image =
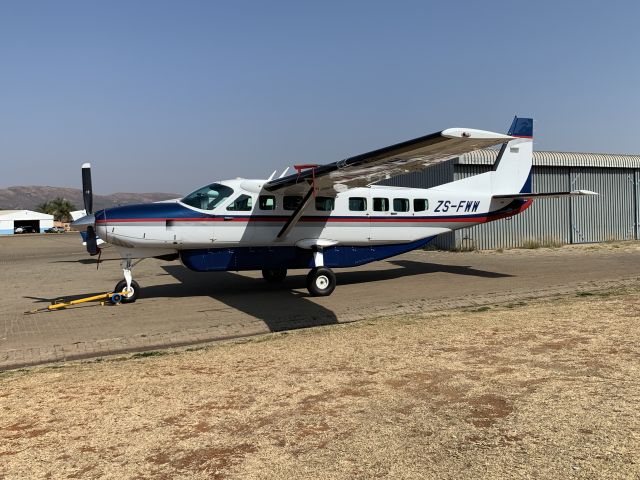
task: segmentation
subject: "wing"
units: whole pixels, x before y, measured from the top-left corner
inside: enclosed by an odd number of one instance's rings
[[[331,193],[343,191],[349,188],[361,187],[402,174],[422,169],[472,151],[507,142],[514,137],[507,135],[474,129],[452,128],[438,132],[325,165],[316,166],[296,174],[269,181],[263,187],[270,192],[285,190],[289,193],[302,193],[308,191],[310,183],[315,182],[316,190]]]

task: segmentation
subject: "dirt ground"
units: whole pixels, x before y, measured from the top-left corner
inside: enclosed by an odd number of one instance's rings
[[[266,284],[257,272],[233,272],[199,273],[189,271],[178,263],[149,259],[135,267],[134,276],[142,286],[142,297],[136,304],[113,307],[89,306],[36,315],[24,315],[25,311],[46,306],[54,299],[80,297],[111,290],[123,276],[114,249],[106,250],[98,271],[94,258],[88,257],[76,233],[66,235],[0,236],[0,370],[54,361],[93,357],[200,343],[220,339],[341,323],[397,314],[414,315],[426,311],[514,302],[542,297],[640,282],[640,241],[596,245],[568,246],[552,249],[467,252],[416,251],[361,267],[336,270],[338,285],[331,297],[316,298],[308,296],[305,286],[305,270],[292,271],[281,285]]]
[[[637,410],[640,400],[640,291],[637,287],[559,296],[534,301],[382,318],[354,323],[271,334],[179,351],[156,352],[83,363],[66,363],[0,373],[0,478],[159,478],[212,479],[317,478],[327,479],[378,478],[640,478],[640,419]]]

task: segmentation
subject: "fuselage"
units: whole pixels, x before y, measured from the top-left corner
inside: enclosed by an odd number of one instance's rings
[[[194,269],[219,270],[224,268],[200,268],[190,260],[215,251],[231,253],[238,249],[256,252],[260,249],[268,249],[257,255],[256,266],[263,265],[270,251],[303,250],[290,268],[302,263],[305,267],[314,245],[322,245],[329,259],[333,250],[342,252],[332,266],[353,266],[400,253],[404,244],[409,249],[417,248],[441,233],[516,214],[526,208],[526,202],[493,201],[490,195],[461,195],[441,188],[423,189],[378,186],[350,189],[332,196],[318,195],[311,199],[298,222],[282,239],[277,235],[302,200],[302,195],[279,195],[262,190],[263,180],[236,179],[214,183],[195,192],[180,200],[107,209],[96,213],[97,234],[106,242],[126,251],[131,257],[157,256],[179,252],[184,263]],[[365,254],[350,260],[343,255],[346,247]],[[245,266],[236,263],[236,269],[257,269],[251,261]]]

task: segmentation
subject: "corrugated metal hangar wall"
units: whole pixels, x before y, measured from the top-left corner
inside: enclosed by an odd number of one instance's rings
[[[599,192],[599,196],[539,200],[523,213],[512,217],[442,235],[433,242],[437,247],[448,249],[485,249],[518,247],[528,244],[546,245],[640,239],[640,155],[622,155],[555,152],[534,152],[532,178],[534,192],[547,192],[583,189]],[[495,150],[480,150],[418,172],[397,177],[381,183],[388,185],[422,188],[428,188],[455,180],[489,171],[497,155]]]

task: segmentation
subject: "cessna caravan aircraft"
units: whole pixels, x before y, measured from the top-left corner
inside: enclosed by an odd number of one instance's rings
[[[423,247],[439,234],[515,215],[525,210],[537,198],[596,194],[588,191],[531,193],[533,119],[516,117],[507,134],[464,128],[452,128],[325,165],[296,165],[297,173],[264,180],[238,179],[211,183],[178,200],[105,209],[93,213],[90,164],[83,164],[83,189],[86,215],[74,221],[72,227],[83,231],[89,255],[97,255],[105,245],[112,245],[121,255],[124,278],[113,291],[123,292],[123,303],[133,302],[140,296],[140,286],[132,278],[132,269],[139,260],[149,257],[181,261],[184,266],[197,272],[260,270],[266,282],[279,282],[285,278],[289,269],[308,269],[307,288],[312,296],[329,296],[337,284],[332,269],[362,265]],[[380,186],[374,183],[408,172],[416,171],[478,149],[501,145],[492,171],[426,189]]]

